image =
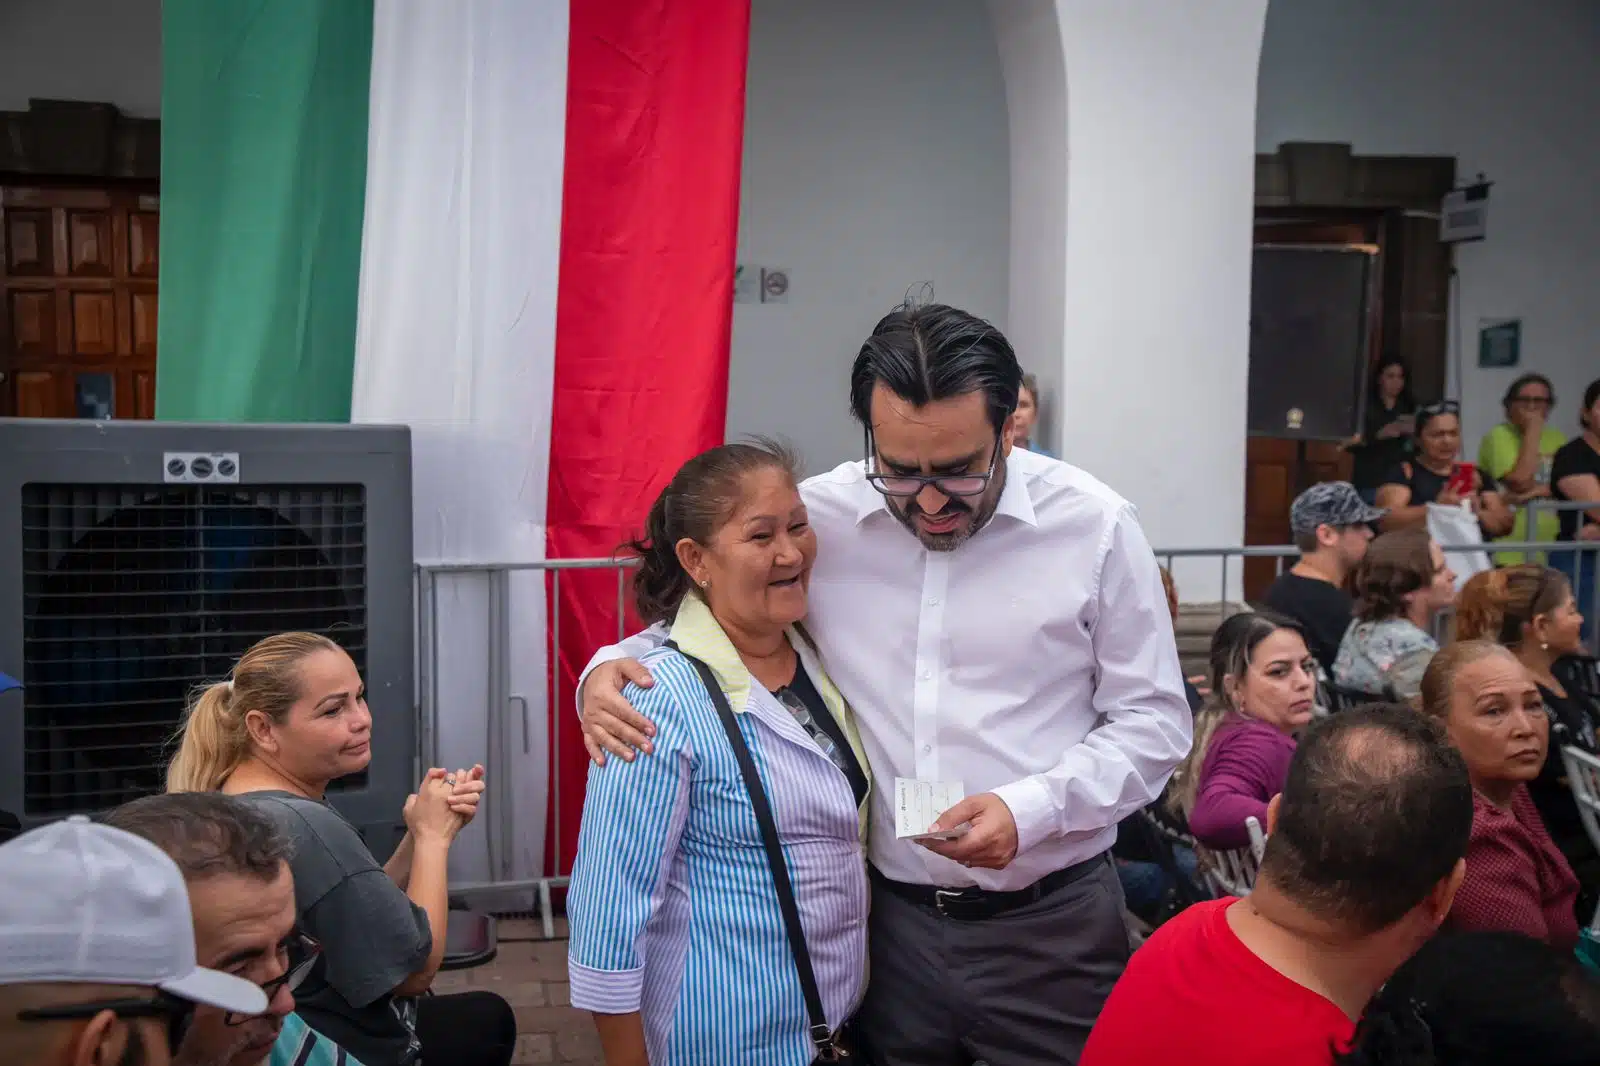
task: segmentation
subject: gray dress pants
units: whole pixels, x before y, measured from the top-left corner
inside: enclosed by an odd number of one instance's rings
[[[868,990],[857,1021],[878,1066],[1057,1066],[1077,1063],[1090,1029],[1130,955],[1121,886],[1109,856],[1095,870],[1033,904],[980,920],[959,922],[897,895],[873,879],[869,945],[871,966]]]

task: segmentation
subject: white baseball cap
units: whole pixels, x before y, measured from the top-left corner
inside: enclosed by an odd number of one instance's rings
[[[253,981],[197,966],[190,901],[181,871],[170,857],[150,841],[76,815],[21,835],[0,846],[0,984],[77,983],[155,987],[186,1000],[248,1015],[263,1014],[269,1005],[265,992]]]

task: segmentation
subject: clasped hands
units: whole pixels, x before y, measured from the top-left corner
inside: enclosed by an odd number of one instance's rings
[[[407,828],[415,835],[441,834],[449,840],[475,817],[485,789],[483,765],[475,764],[472,768],[450,771],[443,768],[432,768],[427,771],[417,791],[408,797],[402,810]]]

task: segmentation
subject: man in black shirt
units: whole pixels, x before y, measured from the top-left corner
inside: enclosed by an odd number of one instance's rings
[[[1364,502],[1350,482],[1325,482],[1312,486],[1293,501],[1290,513],[1291,532],[1302,555],[1291,569],[1279,575],[1267,591],[1263,601],[1271,608],[1301,624],[1309,649],[1325,669],[1330,669],[1352,617],[1352,598],[1344,587],[1348,575],[1361,560],[1373,535],[1370,525],[1387,513]]]

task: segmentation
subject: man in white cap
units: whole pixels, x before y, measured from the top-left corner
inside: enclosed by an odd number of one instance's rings
[[[6,1066],[167,1066],[196,1003],[247,1015],[258,1015],[268,1007],[262,988],[244,979],[197,966],[189,898],[178,866],[156,846],[136,836],[77,816],[26,833],[0,846],[0,1046]]]

